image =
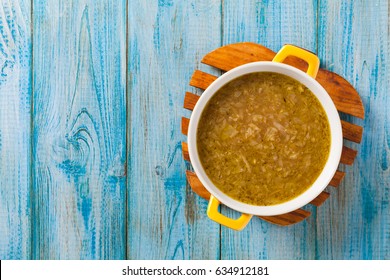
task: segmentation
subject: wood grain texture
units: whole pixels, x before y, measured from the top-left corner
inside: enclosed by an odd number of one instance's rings
[[[141,1],[120,0],[40,1],[13,0],[0,2],[0,259],[40,258],[45,259],[95,259],[117,258],[150,259],[390,259],[390,143],[389,94],[390,82],[389,1],[311,0],[285,1],[250,0],[182,1],[175,0]],[[210,221],[206,214],[207,202],[196,195],[186,183],[185,171],[191,164],[182,160],[181,142],[187,140],[180,132],[181,116],[189,117],[190,112],[182,107],[186,91],[199,95],[207,85],[198,85],[200,89],[190,87],[188,83],[195,68],[219,77],[220,71],[199,63],[205,54],[221,46],[238,42],[251,42],[263,44],[269,48],[268,56],[287,43],[303,47],[319,55],[322,68],[336,72],[355,88],[362,98],[366,116],[354,113],[355,118],[342,114],[344,134],[348,147],[358,152],[353,165],[341,164],[330,185],[338,188],[328,188],[330,198],[319,208],[309,205],[286,216],[268,217],[270,223],[302,219],[307,219],[291,227],[281,227],[254,218],[242,232],[233,232]],[[223,213],[233,217],[239,215],[222,206]],[[349,112],[351,103],[339,111]],[[129,144],[126,152],[126,131]],[[360,128],[365,128],[361,138]]]
[[[318,196],[313,200],[309,203],[318,207],[320,206],[329,198],[330,194],[328,192],[322,191],[324,192],[321,192],[319,196]]]
[[[390,86],[389,67],[390,63],[389,52],[390,47],[389,36],[389,1],[328,1],[320,1],[318,23],[319,29],[318,54],[322,58],[323,66],[342,75],[355,87],[361,96],[366,109],[365,121],[355,121],[365,129],[360,147],[352,143],[351,148],[358,149],[359,153],[353,166],[344,167],[346,174],[343,182],[328,202],[321,207],[317,217],[317,246],[316,257],[320,259],[390,259],[390,174],[389,164],[390,160],[389,115],[390,100],[388,90]]]
[[[341,182],[345,175],[345,172],[344,172],[337,170],[335,174],[331,180],[329,184],[330,186],[337,187],[339,186]]]
[[[192,90],[188,83],[193,71],[199,66],[202,55],[219,46],[221,38],[221,12],[220,1],[139,1],[129,1],[128,14],[129,39],[128,58],[129,117],[128,122],[132,124],[128,136],[130,145],[128,152],[130,160],[128,168],[129,179],[128,190],[128,258],[133,259],[219,259],[220,249],[220,226],[209,220],[206,214],[207,202],[197,196],[186,183],[185,170],[185,163],[182,158],[181,143],[185,138],[180,132],[180,121],[184,112],[183,105],[184,92]]]
[[[195,173],[188,170],[186,172],[186,176],[190,186],[191,186],[191,188],[196,194],[205,199],[208,200],[210,199],[210,193],[204,186],[199,179]]]
[[[187,109],[192,111],[194,108],[196,104],[200,97],[200,96],[194,94],[189,92],[186,92],[185,95],[183,108]]]
[[[30,1],[8,1],[0,2],[0,259],[31,259],[31,199],[30,195],[31,175],[30,169],[31,157],[31,129],[30,124],[31,112],[31,11]]]
[[[269,49],[278,50],[284,44],[288,43],[297,45],[316,53],[316,27],[317,1],[302,0],[298,1],[254,1],[224,1],[223,12],[223,45],[239,42],[254,42],[266,45]],[[221,259],[310,259],[315,257],[315,211],[311,216],[305,221],[290,227],[281,227],[273,225],[259,219],[253,219],[247,227],[241,232],[234,232],[222,227],[222,244]],[[314,206],[308,204],[304,209],[310,211],[315,210]],[[224,213],[230,216],[235,214],[224,209]]]
[[[33,190],[35,195],[34,206],[34,259],[125,259],[126,189],[125,161],[126,157],[126,104],[125,100],[126,74],[126,38],[126,1],[98,1],[86,0],[84,1],[34,1],[34,77],[34,116],[33,120],[34,132],[33,144],[34,162],[34,175]]]
[[[342,151],[340,162],[341,163],[348,165],[352,165],[353,164],[355,159],[357,155],[357,151],[345,146],[343,146]]]
[[[192,76],[189,84],[194,87],[204,90],[213,82],[217,79],[217,76],[213,75],[210,74],[199,70],[195,70]]]
[[[358,143],[360,143],[362,138],[363,132],[363,127],[357,125],[346,121],[341,120],[342,130],[343,135],[344,139],[352,141]]]
[[[187,135],[188,133],[189,126],[190,120],[189,118],[182,117],[181,120],[181,132],[183,135]]]
[[[293,224],[292,221],[295,221],[295,223],[299,223],[310,217],[311,213],[311,212],[301,209],[299,209],[282,215],[272,216],[264,217],[266,216],[261,216],[260,218],[270,223],[274,224],[278,226],[282,225],[283,226],[289,226]],[[284,227],[283,230],[285,230]]]
[[[188,148],[188,144],[186,142],[182,142],[182,151],[183,159],[187,161],[190,161],[189,151]]]

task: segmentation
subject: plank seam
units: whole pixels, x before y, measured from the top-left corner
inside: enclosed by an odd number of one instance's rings
[[[129,178],[128,173],[129,153],[130,149],[129,145],[130,141],[129,142],[129,137],[131,130],[131,122],[128,122],[129,110],[128,85],[129,82],[128,77],[129,45],[129,41],[128,26],[129,22],[128,17],[128,0],[126,0],[126,4],[125,19],[126,23],[125,25],[126,55],[125,76],[126,74],[125,95],[125,102],[126,106],[125,117],[126,121],[125,128],[126,133],[125,138],[126,155],[125,162],[126,186],[125,191],[125,228],[124,239],[125,237],[124,244],[124,259],[128,260],[128,250],[129,246],[128,241],[129,234],[128,225],[129,210],[128,209]]]
[[[33,77],[34,69],[34,12],[34,0],[30,0],[30,17],[31,51],[31,64],[30,71],[31,86],[30,122],[30,177],[30,208],[30,241],[30,260],[34,259],[34,250],[36,238],[35,240],[34,235],[34,230],[35,222],[32,221],[39,221],[39,218],[35,219],[36,214],[35,207],[34,184],[33,186],[35,180],[34,173],[35,166],[33,158],[34,144],[33,138],[34,132],[34,120],[33,116],[34,108],[34,81]]]

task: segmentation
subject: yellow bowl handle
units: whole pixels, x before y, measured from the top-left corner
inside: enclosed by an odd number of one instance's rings
[[[289,56],[294,56],[300,58],[304,60],[308,63],[308,68],[306,73],[312,77],[315,78],[317,74],[320,64],[319,58],[314,54],[308,51],[293,45],[284,45],[275,56],[272,61],[275,62],[282,62]]]
[[[235,230],[242,230],[248,224],[252,217],[252,215],[243,213],[239,218],[235,220],[227,217],[218,212],[218,208],[220,204],[220,203],[215,197],[211,195],[210,198],[207,211],[207,214],[210,219],[220,224]]]

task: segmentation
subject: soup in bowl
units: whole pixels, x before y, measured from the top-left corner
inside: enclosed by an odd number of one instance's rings
[[[229,71],[220,77],[209,86],[198,101],[191,117],[188,136],[189,153],[194,169],[200,180],[211,195],[208,211],[209,218],[231,228],[239,230],[245,227],[252,215],[269,216],[283,214],[297,209],[308,203],[321,193],[333,176],[340,160],[342,145],[341,123],[336,109],[328,94],[314,78],[319,66],[318,57],[297,47],[287,45],[279,52],[273,62],[258,62],[246,64]],[[283,60],[286,54],[298,56],[309,62],[308,74],[292,66],[276,62]],[[218,212],[218,206],[221,203],[244,214],[236,220],[224,216]]]

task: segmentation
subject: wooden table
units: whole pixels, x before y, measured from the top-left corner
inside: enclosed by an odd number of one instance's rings
[[[0,259],[390,259],[390,116],[388,110],[390,105],[389,0],[363,1],[300,0],[296,1],[181,1],[175,0],[145,1],[141,0],[13,1],[1,0],[0,5]],[[216,70],[200,64],[200,60],[205,54],[222,45],[243,41],[258,42],[276,51],[285,43],[295,44],[317,53],[322,67],[344,76],[360,92],[366,111],[366,120],[357,119],[353,122],[365,127],[361,145],[345,143],[359,152],[354,165],[341,167],[348,173],[338,189],[330,189],[331,197],[318,209],[306,206],[314,213],[305,221],[290,227],[280,227],[255,218],[241,233],[229,230],[209,220],[206,215],[207,202],[196,196],[186,184],[185,165],[181,155],[181,143],[185,138],[180,131],[181,116],[190,113],[182,108],[185,91],[201,92],[190,87],[188,82],[195,68],[218,74]],[[223,212],[235,216],[228,210],[223,207]]]

